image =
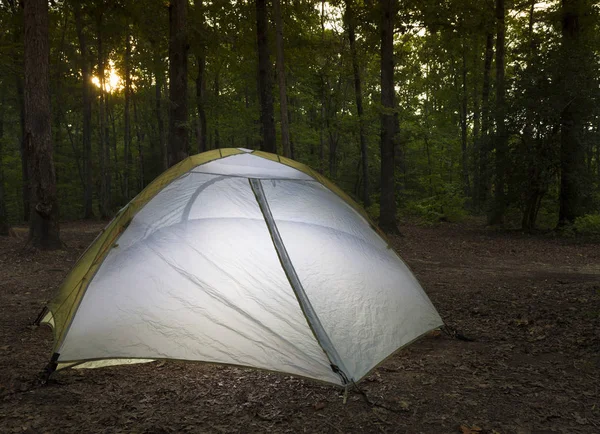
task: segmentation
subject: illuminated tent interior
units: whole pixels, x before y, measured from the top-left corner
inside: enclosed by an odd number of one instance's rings
[[[43,321],[53,327],[55,340],[53,360],[58,369],[73,367],[96,367],[161,359],[197,361],[250,367],[292,374],[339,385],[362,379],[376,366],[400,348],[442,324],[442,320],[412,273],[371,223],[363,209],[328,180],[306,166],[276,155],[242,149],[219,149],[190,157],[166,171],[122,209],[82,256],[49,305]]]

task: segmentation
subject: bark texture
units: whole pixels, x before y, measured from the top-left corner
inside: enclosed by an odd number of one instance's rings
[[[124,162],[124,171],[123,175],[124,193],[125,200],[129,202],[130,194],[130,187],[129,183],[130,179],[131,153],[131,139],[130,116],[130,105],[132,88],[131,87],[131,36],[128,29],[126,36],[125,65],[125,91],[124,114],[124,154],[123,158]]]
[[[0,88],[0,236],[5,236],[9,235],[10,225],[9,227],[6,206],[6,202],[4,190],[3,154],[4,119],[6,100],[5,96],[6,94],[5,86],[3,84]]]
[[[82,88],[82,133],[84,192],[84,218],[87,219],[93,218],[92,193],[92,143],[91,139],[92,117],[91,78],[91,70],[86,37],[84,31],[82,11],[80,5],[75,3],[74,8],[75,23],[81,56]]]
[[[111,213],[111,181],[109,129],[108,121],[107,106],[106,78],[105,74],[106,66],[106,61],[103,43],[103,16],[104,14],[103,5],[99,5],[96,12],[97,47],[99,86],[100,97],[98,114],[99,118],[100,164],[100,193],[99,202],[100,216],[104,219],[110,218]]]
[[[584,128],[584,115],[581,111],[586,109],[587,105],[584,99],[583,91],[586,79],[584,66],[586,61],[582,37],[582,25],[585,25],[586,0],[562,0],[561,12],[562,16],[562,63],[561,86],[563,90],[560,137],[560,168],[561,176],[559,202],[559,226],[563,226],[574,222],[576,218],[583,214],[582,200],[585,188],[584,174],[585,170],[585,154],[581,136]]]
[[[356,36],[355,32],[356,22],[356,17],[352,6],[352,2],[347,0],[345,8],[345,17],[351,54],[354,84],[355,97],[359,124],[359,135],[363,185],[362,192],[363,205],[366,207],[370,206],[369,187],[369,177],[368,152],[363,115],[362,83],[356,46]]]
[[[187,0],[171,0],[169,7],[169,61],[169,134],[167,158],[167,163],[170,167],[186,158],[188,154],[188,124],[187,91],[188,46],[186,29],[187,13]]]
[[[282,144],[283,148],[283,155],[288,158],[292,158],[290,139],[286,83],[283,39],[283,23],[280,4],[280,0],[273,0],[273,4],[276,24],[276,53],[277,73],[279,92],[280,107],[281,127]]]
[[[207,151],[207,123],[205,107],[205,97],[206,93],[205,78],[205,74],[206,58],[204,54],[204,49],[203,52],[195,57],[198,65],[198,71],[196,81],[196,101],[198,113],[198,151],[199,153]]]
[[[482,89],[481,131],[479,152],[479,182],[477,185],[478,194],[477,192],[478,201],[480,205],[484,204],[488,198],[490,187],[490,179],[489,158],[491,145],[489,136],[490,118],[490,105],[489,101],[490,95],[490,76],[493,57],[494,53],[493,42],[493,34],[489,31],[486,35],[486,41],[484,67]]]
[[[381,11],[381,22],[380,26],[381,42],[381,101],[383,109],[381,116],[381,188],[379,225],[384,231],[392,233],[398,232],[396,217],[395,184],[395,145],[398,119],[395,104],[394,71],[394,47],[393,42],[394,18],[396,7],[395,0],[379,0]]]
[[[25,32],[24,47],[25,85],[24,89],[25,111],[25,146],[28,158],[28,170],[30,177],[30,215],[29,240],[33,246],[44,249],[56,249],[62,247],[59,235],[59,214],[56,190],[55,170],[52,155],[51,117],[49,87],[49,71],[48,4],[47,0],[27,0],[23,3]]]
[[[260,104],[260,117],[262,137],[261,150],[274,153],[277,152],[272,89],[272,71],[268,43],[268,24],[266,0],[255,0],[256,4],[257,34],[258,56],[258,89]]]
[[[503,223],[506,206],[506,195],[505,190],[507,147],[507,143],[505,89],[505,0],[496,0],[496,22],[497,26],[496,47],[496,96],[495,119],[496,124],[495,147],[495,166],[494,201],[488,219],[488,223],[493,225]]]

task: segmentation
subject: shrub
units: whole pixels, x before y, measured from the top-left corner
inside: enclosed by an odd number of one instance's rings
[[[575,220],[574,227],[577,232],[581,234],[590,235],[600,235],[600,213],[595,214],[589,214],[579,217]]]
[[[461,221],[466,215],[465,204],[466,199],[462,194],[460,187],[448,186],[444,191],[437,195],[420,200],[412,201],[407,204],[407,213],[415,215],[422,219],[422,222],[426,224],[434,224],[442,221],[453,222]]]

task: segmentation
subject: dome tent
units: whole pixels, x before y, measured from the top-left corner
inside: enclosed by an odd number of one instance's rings
[[[55,337],[51,368],[96,367],[161,359],[187,360],[244,366],[293,374],[340,385],[359,380],[395,351],[444,323],[412,273],[372,225],[362,208],[324,177],[298,162],[272,154],[242,149],[219,149],[192,156],[165,171],[119,212],[78,261],[47,308],[43,322],[52,326]]]

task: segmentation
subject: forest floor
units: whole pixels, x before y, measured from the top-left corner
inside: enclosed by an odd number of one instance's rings
[[[489,433],[599,433],[600,425],[600,244],[589,241],[490,230],[477,223],[445,224],[434,228],[403,225],[403,236],[392,239],[398,251],[415,272],[445,321],[476,341],[467,343],[435,332],[397,353],[359,385],[372,400],[394,410],[368,406],[358,393],[351,393],[345,406],[337,389],[303,379],[251,370],[194,363],[158,362],[93,370],[68,370],[54,374],[54,381],[42,387],[33,382],[50,357],[52,337],[49,329],[30,325],[85,247],[93,240],[103,224],[75,222],[61,226],[66,250],[51,253],[23,251],[23,239],[0,238],[0,433],[59,433],[292,432]],[[25,228],[17,228],[17,233],[25,237]]]

